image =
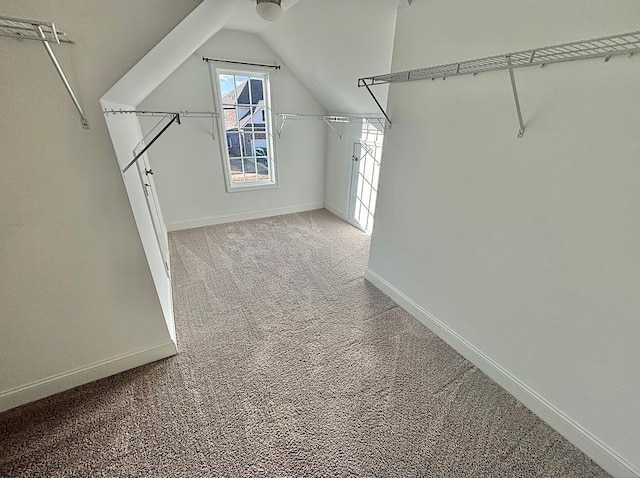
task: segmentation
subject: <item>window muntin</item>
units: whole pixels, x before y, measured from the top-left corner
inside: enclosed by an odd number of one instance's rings
[[[251,186],[267,186],[276,184],[275,177],[274,157],[271,121],[271,114],[268,73],[227,70],[218,70],[216,74],[220,97],[223,133],[226,137],[224,152],[229,189]]]

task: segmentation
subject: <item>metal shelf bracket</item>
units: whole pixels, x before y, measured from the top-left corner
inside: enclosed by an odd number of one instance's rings
[[[102,111],[105,116],[112,115],[128,115],[158,117],[162,119],[147,134],[148,137],[166,118],[171,118],[153,138],[147,143],[145,143],[146,135],[142,140],[133,150],[133,158],[122,170],[122,174],[126,173],[129,168],[134,165],[159,137],[163,135],[173,123],[182,124],[182,118],[211,118],[212,124],[212,135],[214,139],[215,126],[213,123],[221,115],[215,111],[163,111],[141,110],[106,109]],[[136,153],[136,148],[141,144],[145,145],[140,152]],[[154,174],[152,172],[146,174]]]
[[[382,113],[386,119],[389,130],[392,126],[392,122],[390,118],[387,113],[378,100],[372,91],[367,83],[365,78],[358,79],[358,86],[360,87],[364,86],[367,90],[370,95],[373,99],[379,109]]]
[[[187,111],[171,112],[165,111],[143,110],[103,109],[104,116],[121,114],[128,115],[126,114],[142,117],[158,117],[163,118],[147,134],[137,146],[133,150],[133,158],[122,170],[123,174],[135,163],[170,126],[175,123],[180,124],[184,117],[199,118],[211,118],[212,122],[212,136],[215,141],[215,120],[220,117],[220,113],[213,111]],[[171,118],[169,122],[163,126],[161,130],[147,143],[145,141],[147,136],[151,135],[153,132],[166,118]],[[144,144],[143,149],[136,154],[136,149],[140,144]],[[153,174],[150,169],[146,174]]]
[[[522,114],[517,89],[514,72],[513,71],[511,57],[512,56],[508,55],[506,57],[507,63],[509,66],[508,70],[509,72],[512,89],[513,92],[516,109],[519,125],[519,130],[516,138],[522,138],[524,134],[525,130],[525,126],[523,122]]]
[[[220,117],[219,113],[212,111],[185,111],[171,112],[161,111],[143,110],[103,109],[104,116],[116,114],[132,114],[141,117],[158,117],[165,118],[177,114],[179,115],[181,120],[184,118],[211,118],[211,134],[212,140],[216,140],[215,132],[216,130],[216,120]]]
[[[280,138],[283,130],[284,130],[285,124],[288,118],[288,115],[284,114],[281,115],[281,123],[279,128],[278,129],[277,133],[279,138]]]
[[[181,124],[180,115],[179,113],[170,113],[172,116],[171,120],[143,147],[143,149],[136,154],[134,149],[133,153],[134,157],[122,170],[123,175],[131,166],[133,166],[138,160],[154,143],[173,123]]]
[[[342,139],[342,134],[334,127],[329,119],[325,118],[324,117],[324,121],[329,128],[338,136],[341,141]]]
[[[31,40],[41,41],[74,105],[79,114],[83,129],[89,129],[90,127],[83,109],[62,68],[49,43],[53,42],[58,44],[63,43],[74,43],[67,39],[65,33],[58,30],[52,22],[43,22],[0,16],[0,36],[10,37],[22,40],[26,39]]]

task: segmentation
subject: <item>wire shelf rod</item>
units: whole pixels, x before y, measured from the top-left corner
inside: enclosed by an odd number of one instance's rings
[[[281,123],[277,133],[279,137],[280,137],[287,121],[290,120],[319,120],[325,122],[332,131],[342,139],[342,135],[331,123],[348,123],[359,120],[365,120],[380,123],[384,128],[385,124],[385,117],[379,116],[355,114],[331,115],[306,114],[296,113],[277,113],[276,115],[281,118]]]
[[[382,117],[381,116],[362,114],[350,114],[352,113],[323,115],[317,114],[295,113],[276,113],[277,115],[282,116],[294,116],[304,118],[322,118],[326,117],[349,118],[357,118],[355,119],[368,118],[378,119]]]
[[[220,113],[212,111],[164,111],[142,110],[126,110],[104,109],[103,112],[105,115],[124,114],[133,114],[137,116],[158,117],[164,117],[178,114],[181,118],[185,117],[204,118],[220,118]]]
[[[144,110],[105,109],[103,109],[104,116],[119,114],[128,114],[135,115],[139,117],[154,117],[169,118],[178,115],[180,119],[189,118],[198,118],[211,119],[211,134],[212,140],[216,140],[215,132],[216,128],[216,120],[220,118],[220,113],[213,111],[166,111]]]
[[[515,102],[519,124],[518,138],[522,138],[525,130],[514,74],[514,69],[523,67],[538,66],[543,67],[548,64],[598,58],[604,58],[605,62],[610,60],[614,56],[626,55],[631,56],[640,52],[640,31],[578,41],[514,52],[434,66],[396,72],[380,75],[358,78],[358,87],[365,87],[378,107],[385,116],[390,127],[391,121],[385,110],[380,104],[370,87],[376,85],[411,81],[445,79],[451,76],[470,75],[491,71],[508,70]]]
[[[81,122],[83,129],[90,129],[89,123],[85,115],[84,111],[57,58],[51,47],[50,43],[74,43],[66,37],[66,33],[59,31],[53,22],[43,22],[35,20],[29,20],[3,16],[0,16],[0,36],[13,38],[23,40],[23,39],[40,41],[43,45],[58,75],[69,95],[80,117]]]
[[[567,43],[468,60],[452,63],[361,78],[358,81],[358,86],[363,87],[389,83],[427,79],[435,79],[468,74],[475,74],[490,71],[531,66],[543,66],[548,64],[602,57],[606,59],[618,55],[630,55],[640,52],[640,31],[593,39]],[[511,65],[507,63],[506,57],[511,57]]]
[[[9,17],[4,16],[0,16],[0,36],[7,37],[12,37],[18,39],[34,40],[42,42],[69,43],[74,43],[66,37],[66,33],[58,30],[53,22],[46,22]],[[39,29],[43,29],[44,37],[40,34]]]

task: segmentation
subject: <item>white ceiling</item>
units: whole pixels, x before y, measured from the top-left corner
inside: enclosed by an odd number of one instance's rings
[[[258,34],[271,24],[271,23],[264,20],[258,15],[255,9],[256,4],[256,0],[237,0],[237,6],[226,24],[226,28],[231,29],[245,31],[256,34]],[[281,5],[283,10],[283,14],[287,14],[285,12],[300,0],[282,0]]]
[[[118,103],[136,105],[200,46],[222,28],[240,30],[258,35],[273,51],[280,62],[296,76],[325,108],[330,113],[381,114],[365,89],[356,87],[358,78],[390,71],[398,3],[408,0],[282,0],[284,14],[278,21],[270,23],[261,19],[255,11],[255,0],[204,0],[191,14],[123,77],[102,99]],[[375,93],[381,104],[386,105],[387,85],[375,87]]]
[[[278,21],[270,23],[261,19],[255,11],[255,0],[237,0],[237,6],[224,27],[257,34],[323,105],[329,113],[380,113],[364,88],[357,88],[357,78],[390,71],[396,15],[399,1],[406,4],[406,0],[282,0],[284,14]],[[387,86],[379,86],[374,90],[382,105],[386,104]]]

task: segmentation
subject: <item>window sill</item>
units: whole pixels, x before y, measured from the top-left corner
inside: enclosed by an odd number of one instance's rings
[[[266,181],[264,182],[240,183],[227,186],[227,192],[230,193],[240,192],[247,191],[253,191],[257,190],[278,188],[279,186],[277,182]]]

